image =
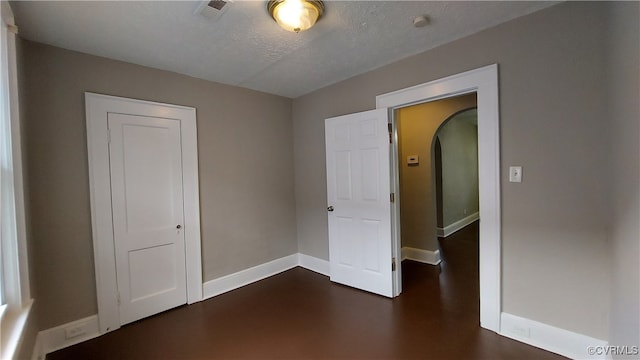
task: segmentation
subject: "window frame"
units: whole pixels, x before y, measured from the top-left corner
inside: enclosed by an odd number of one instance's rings
[[[16,354],[26,326],[33,302],[30,291],[24,192],[22,149],[17,76],[16,41],[17,28],[9,2],[1,0],[0,5],[1,26],[0,31],[0,151],[0,226],[0,278],[2,290],[0,308],[0,323],[2,335],[0,339],[0,358],[13,358]]]

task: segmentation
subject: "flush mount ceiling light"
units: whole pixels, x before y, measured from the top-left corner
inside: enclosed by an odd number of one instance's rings
[[[267,8],[269,13],[278,24],[287,31],[298,32],[306,30],[312,27],[323,14],[324,10],[324,4],[322,1],[310,0],[270,0],[267,4]]]

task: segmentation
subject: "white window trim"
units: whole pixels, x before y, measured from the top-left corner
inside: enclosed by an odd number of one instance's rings
[[[8,200],[3,198],[3,207],[6,212],[0,213],[4,225],[0,238],[2,249],[2,281],[4,288],[3,301],[5,305],[1,315],[0,359],[12,359],[16,354],[26,326],[32,303],[29,280],[27,257],[26,230],[20,125],[17,79],[16,48],[16,37],[17,29],[12,11],[8,2],[2,1],[0,5],[1,25],[0,48],[0,67],[2,83],[2,105],[3,117],[10,122],[2,124],[3,132],[9,135],[9,143],[4,140],[2,146],[6,146],[7,159],[12,168],[13,178],[9,178],[10,184],[13,188]]]

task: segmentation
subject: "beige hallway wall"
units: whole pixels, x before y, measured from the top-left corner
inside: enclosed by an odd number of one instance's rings
[[[432,154],[434,135],[443,123],[456,112],[476,106],[476,93],[422,104],[399,109],[396,113],[399,132],[400,196],[402,245],[423,250],[436,251],[438,247],[436,230],[437,226],[435,190],[435,178],[433,173]],[[419,155],[420,163],[416,166],[407,164],[408,155]]]

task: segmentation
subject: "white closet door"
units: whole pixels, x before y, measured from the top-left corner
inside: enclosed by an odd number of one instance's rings
[[[125,324],[186,303],[185,239],[184,232],[181,136],[179,120],[109,113],[108,118],[110,139],[109,146],[115,255],[120,317],[120,323]]]

